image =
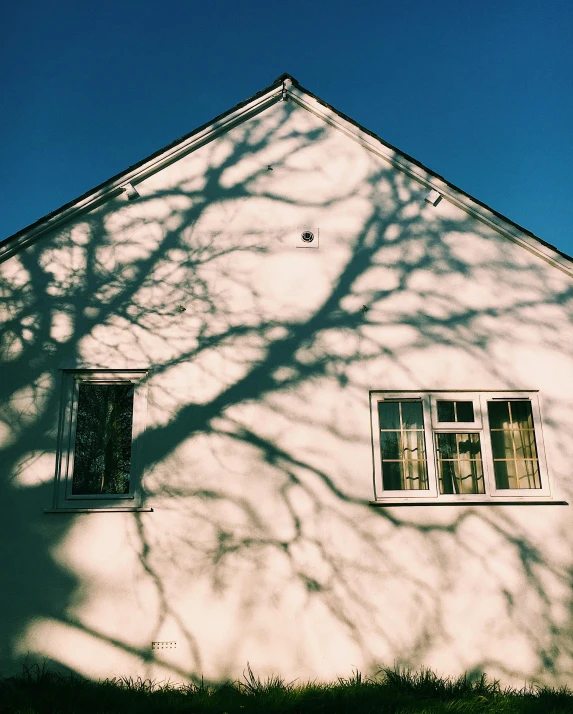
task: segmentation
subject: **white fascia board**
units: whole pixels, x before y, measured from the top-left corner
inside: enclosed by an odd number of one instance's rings
[[[289,98],[301,106],[341,131],[373,153],[389,162],[389,163],[427,188],[437,190],[444,198],[506,237],[567,274],[573,277],[573,264],[554,250],[510,224],[485,207],[477,203],[465,194],[457,190],[440,178],[407,159],[403,154],[393,150],[377,139],[342,117],[333,110],[326,107],[313,97],[293,85],[288,91]]]
[[[4,261],[46,233],[84,212],[90,210],[123,192],[126,184],[139,182],[178,159],[212,140],[221,134],[257,114],[273,104],[281,100],[283,86],[279,86],[236,110],[224,116],[221,120],[211,123],[202,130],[133,169],[122,174],[114,181],[92,192],[66,209],[47,219],[40,224],[0,247],[0,262]]]

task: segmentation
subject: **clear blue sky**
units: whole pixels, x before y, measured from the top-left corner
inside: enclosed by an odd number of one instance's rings
[[[4,238],[265,87],[284,71],[293,75],[305,87],[480,200],[567,253],[573,254],[573,0],[475,0],[471,2],[428,0],[339,0],[211,2],[128,0],[82,2],[21,0],[0,6],[0,239]]]

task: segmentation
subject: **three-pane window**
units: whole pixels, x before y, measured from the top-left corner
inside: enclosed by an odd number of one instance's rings
[[[539,448],[540,419],[537,394],[463,393],[458,395],[441,393],[432,394],[386,393],[372,392],[376,498],[397,497],[457,499],[466,500],[472,497],[498,498],[548,496],[549,490]]]

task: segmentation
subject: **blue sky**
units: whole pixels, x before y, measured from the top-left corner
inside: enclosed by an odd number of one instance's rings
[[[8,236],[270,84],[280,73],[289,72],[306,88],[475,197],[569,254],[573,252],[573,1],[477,0],[471,3],[435,0],[372,1],[242,2],[140,1],[58,2],[20,0],[0,7],[0,240]]]

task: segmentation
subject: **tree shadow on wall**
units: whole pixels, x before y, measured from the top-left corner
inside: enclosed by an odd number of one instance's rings
[[[328,167],[350,161],[328,126],[297,119],[301,111],[287,101],[254,118],[200,150],[201,160],[183,160],[166,182],[142,184],[138,201],[115,198],[7,260],[1,284],[3,305],[1,405],[2,521],[1,657],[9,670],[30,650],[30,634],[40,627],[96,652],[121,651],[147,666],[162,665],[177,677],[198,679],[206,669],[216,681],[235,676],[247,660],[262,664],[278,643],[293,652],[287,666],[305,671],[323,651],[308,644],[313,626],[329,634],[322,646],[346,651],[348,663],[424,665],[439,648],[453,652],[459,667],[561,682],[573,657],[571,638],[571,558],[552,556],[549,542],[539,542],[526,517],[508,508],[371,509],[369,473],[359,487],[349,462],[371,451],[370,436],[352,415],[363,416],[369,388],[384,388],[384,368],[415,384],[417,357],[462,353],[487,369],[491,379],[512,388],[507,367],[494,361],[495,325],[503,323],[506,343],[543,345],[560,355],[573,300],[571,283],[546,280],[554,268],[515,260],[515,246],[491,239],[486,228],[467,217],[431,218],[422,188],[371,156],[354,176],[334,174]],[[154,514],[45,515],[51,502],[60,397],[59,365],[92,360],[127,366],[134,360],[151,364],[150,422],[143,438],[146,498]],[[284,243],[285,225],[297,213],[356,217],[329,246],[332,256],[299,284],[274,287],[294,251]],[[133,593],[144,591],[152,606],[133,604],[149,617],[147,631],[127,636],[120,625],[102,628],[89,612],[106,579],[96,568],[113,557],[129,561]],[[494,653],[491,638],[474,637],[472,658],[464,659],[464,622],[470,616],[490,625],[488,610],[503,613],[503,626],[491,636],[511,650],[516,639],[534,659],[520,663]],[[215,666],[203,655],[211,634],[193,609],[211,601],[230,614]],[[95,518],[105,518],[129,554],[118,556],[113,543],[87,546]],[[176,632],[186,656],[177,662],[148,645],[168,631]],[[490,603],[481,614],[464,612],[463,594],[476,587]],[[470,230],[483,253],[469,257],[462,236]],[[482,282],[485,294],[469,295],[468,282]],[[50,642],[30,656],[53,655]],[[556,427],[548,400],[546,428]],[[570,443],[560,442],[564,454],[573,457]]]

